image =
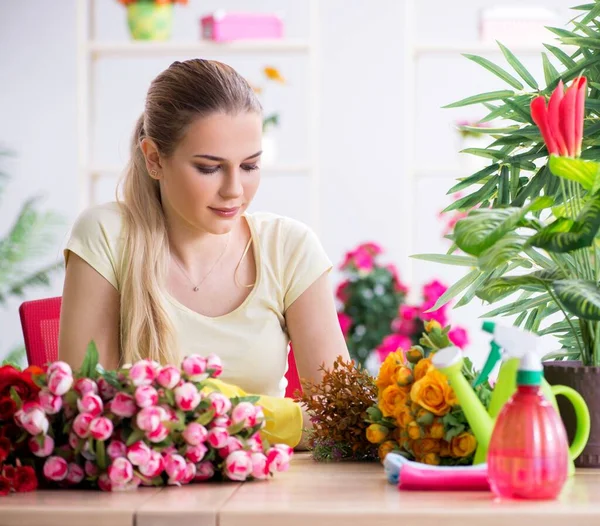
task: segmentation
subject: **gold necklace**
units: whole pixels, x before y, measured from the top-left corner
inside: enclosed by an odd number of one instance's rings
[[[193,286],[193,291],[196,292],[199,290],[201,284],[203,283],[216,267],[226,252],[227,250],[230,238],[230,234],[228,234],[227,241],[225,246],[222,252],[208,272],[202,279],[199,283],[195,284],[185,269],[174,254],[172,254],[173,259],[178,266],[182,271],[187,279]]]

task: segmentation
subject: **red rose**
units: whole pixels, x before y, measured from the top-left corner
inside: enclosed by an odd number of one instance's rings
[[[8,439],[4,437],[0,437],[0,464],[2,464],[6,459],[10,453],[11,449],[11,443]]]
[[[1,475],[10,481],[12,481],[14,477],[16,472],[16,468],[14,466],[6,465],[0,473],[0,477]]]
[[[8,395],[0,399],[0,420],[6,421],[11,419],[16,411],[17,408],[15,402]]]
[[[38,484],[37,478],[34,469],[30,466],[21,466],[16,468],[16,472],[12,482],[16,492],[26,492],[35,490],[37,488]]]
[[[7,496],[10,491],[11,487],[11,481],[5,477],[1,476],[0,477],[0,496],[5,496],[6,494]]]
[[[4,401],[5,398],[10,398],[10,392],[13,387],[23,402],[31,400],[35,398],[40,389],[33,381],[33,376],[44,373],[42,369],[33,365],[22,371],[21,371],[10,365],[0,366],[0,400]]]

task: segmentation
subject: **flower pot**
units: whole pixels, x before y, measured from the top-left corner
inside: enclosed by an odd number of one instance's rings
[[[167,40],[171,37],[173,17],[173,3],[162,4],[158,4],[154,2],[135,2],[127,6],[127,20],[131,36],[136,40],[144,40],[163,41]]]
[[[547,381],[552,385],[563,385],[573,388],[583,397],[589,409],[591,425],[589,440],[581,455],[575,461],[575,467],[587,467],[600,468],[600,367],[592,366],[584,367],[580,361],[550,361],[544,363],[544,374]],[[570,443],[572,441],[577,425],[575,413],[572,404],[562,396],[558,396],[557,401],[561,417],[564,423]]]

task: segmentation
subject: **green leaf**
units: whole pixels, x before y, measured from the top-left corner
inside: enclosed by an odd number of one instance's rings
[[[548,178],[552,175],[546,166],[544,166],[533,176],[526,186],[522,187],[516,198],[511,203],[511,207],[521,207],[529,197],[539,195],[540,190],[544,187],[547,182]]]
[[[534,89],[538,89],[538,85],[535,79],[527,70],[523,65],[511,51],[499,42],[497,42],[505,57],[507,61],[519,75],[528,85]]]
[[[547,44],[543,44],[566,68],[571,68],[575,67],[576,63],[572,58],[567,55],[564,51],[557,47]]]
[[[494,279],[484,289],[479,296],[486,301],[494,302],[501,298],[505,297],[522,290],[537,292],[544,292],[554,281],[562,279],[565,277],[562,271],[558,269],[555,269],[550,271],[544,270],[537,271],[526,275],[510,276]]]
[[[559,73],[551,62],[548,58],[547,54],[543,52],[542,55],[544,76],[546,84],[550,84],[554,81],[559,77]]]
[[[600,164],[596,162],[551,155],[549,162],[549,166],[552,173],[559,177],[579,183],[585,190],[590,190],[594,193],[600,189]]]
[[[523,84],[505,70],[487,59],[482,57],[470,54],[462,54],[467,58],[475,62],[494,74],[506,82],[514,88],[521,90],[523,89]]]
[[[588,6],[594,6],[581,21],[581,24],[586,24],[600,16],[600,3],[595,3],[597,4],[588,4]]]
[[[80,374],[84,377],[95,379],[98,374],[96,368],[99,362],[99,356],[97,348],[95,343],[92,339],[88,345],[87,348],[83,363],[80,370]]]
[[[436,254],[416,254],[409,257],[420,260],[427,261],[449,265],[458,266],[473,267],[477,266],[477,259],[471,256]]]
[[[491,101],[497,100],[501,100],[514,95],[514,92],[510,90],[500,90],[498,91],[488,92],[469,97],[442,107],[445,108],[452,108],[461,107],[474,104]]]
[[[497,150],[493,150],[485,148],[467,148],[460,151],[460,153],[465,153],[475,155],[481,157],[490,158],[496,160],[507,160],[507,155],[502,152]]]
[[[453,299],[459,294],[473,283],[481,273],[478,269],[474,269],[463,277],[457,282],[447,289],[445,293],[438,299],[434,306],[424,312],[432,312],[436,310]]]
[[[468,304],[476,295],[481,288],[482,284],[486,282],[495,271],[492,270],[481,273],[479,277],[470,285],[469,289],[465,292],[461,298],[456,304],[454,308],[459,308],[463,306]]]
[[[543,294],[527,300],[518,300],[512,303],[498,308],[484,314],[479,318],[490,318],[500,316],[509,316],[515,314],[519,314],[532,308],[547,304],[551,299],[548,293]]]
[[[563,253],[591,246],[596,235],[600,227],[600,191],[587,203],[574,221],[568,218],[560,218],[549,225],[530,238],[528,243],[533,246],[552,252],[559,253]]]
[[[479,182],[487,176],[497,171],[499,167],[499,164],[495,163],[480,170],[474,174],[464,179],[459,183],[452,187],[446,194],[452,194],[460,191],[474,184]]]
[[[208,425],[212,420],[214,418],[215,412],[212,408],[202,413],[197,417],[195,421],[200,424],[204,426]]]
[[[571,45],[580,46],[584,48],[591,49],[600,49],[600,38],[596,38],[576,36],[565,36],[562,40],[564,44]]]
[[[132,433],[128,436],[126,443],[127,446],[130,446],[136,442],[143,439],[145,436],[145,432],[141,430],[136,428],[137,429],[133,429]]]
[[[475,192],[455,201],[443,210],[443,213],[453,210],[467,210],[487,200],[492,196],[496,188],[497,182],[493,177],[481,188]]]
[[[483,270],[492,270],[505,263],[515,258],[523,249],[526,242],[526,238],[513,234],[509,234],[496,241],[494,244],[480,254],[478,261],[479,268]]]
[[[595,282],[590,281],[571,279],[573,280],[560,280],[553,283],[553,288],[558,298],[566,310],[579,318],[589,320],[600,321],[600,290]]]
[[[15,388],[12,385],[9,390],[10,396],[10,397],[14,402],[15,403],[17,408],[20,410],[23,404],[22,400],[19,395]]]
[[[105,445],[104,441],[96,440],[96,462],[98,466],[101,470],[105,470],[108,467],[106,454]]]

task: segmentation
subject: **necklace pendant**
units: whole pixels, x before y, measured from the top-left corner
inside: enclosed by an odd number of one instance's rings
[[[196,285],[193,289],[194,292],[197,292],[199,289],[198,285],[197,287]]]

